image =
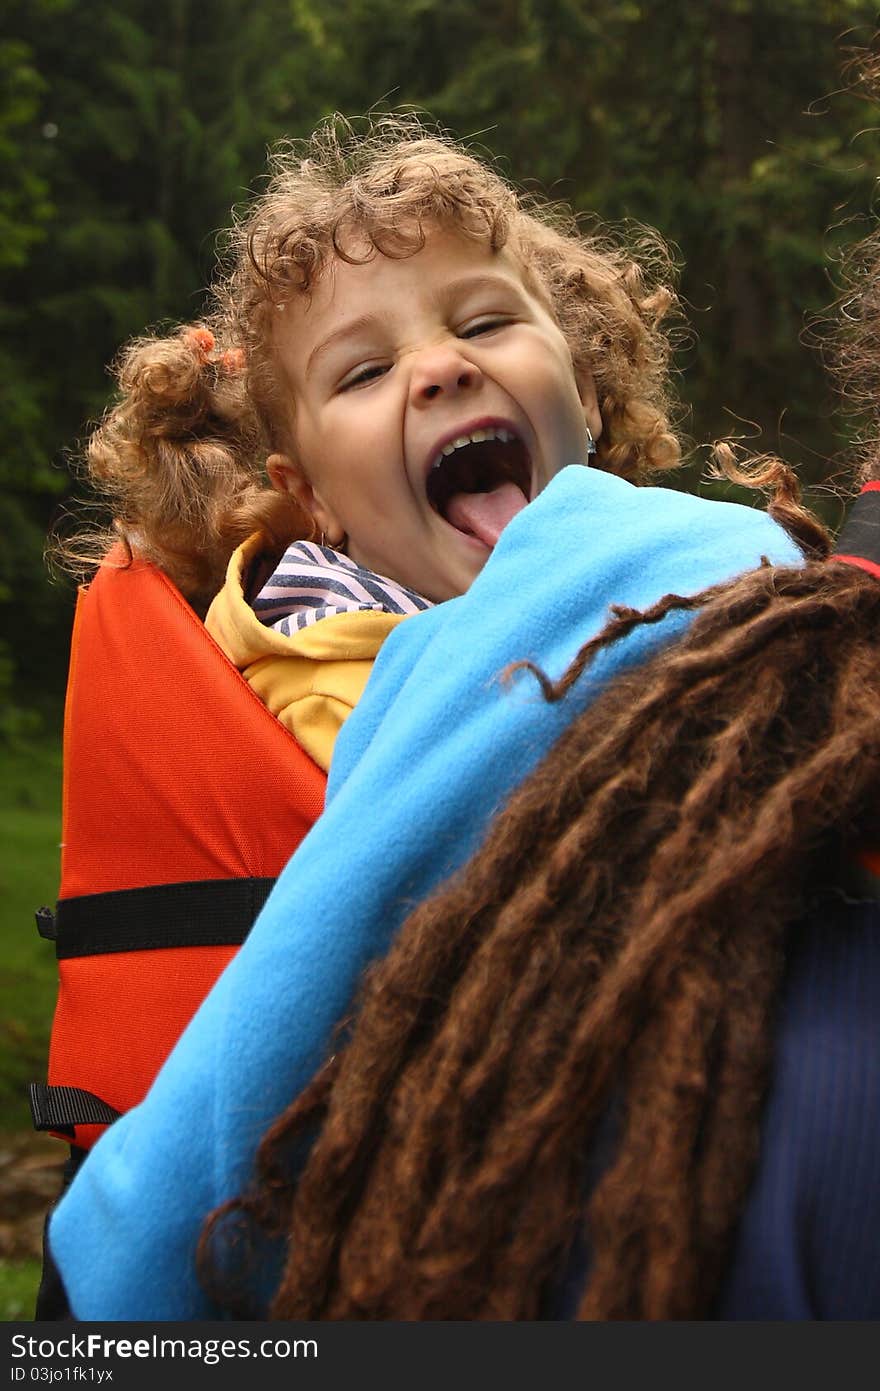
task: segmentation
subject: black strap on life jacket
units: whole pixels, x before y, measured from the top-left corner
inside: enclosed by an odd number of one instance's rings
[[[64,959],[162,948],[239,945],[244,941],[276,880],[256,877],[157,885],[101,893],[60,900],[54,913],[48,908],[37,909],[36,920],[39,935],[55,942],[57,958]],[[76,1125],[110,1125],[122,1113],[96,1095],[79,1087],[33,1083],[29,1087],[29,1099],[34,1128],[74,1138]]]
[[[69,1086],[51,1086],[41,1083],[30,1083],[29,1088],[29,1099],[34,1129],[38,1131],[53,1131],[73,1139],[75,1125],[110,1124],[119,1117],[120,1112],[87,1090]]]
[[[57,959],[164,948],[242,944],[276,881],[271,878],[238,878],[157,885],[79,896],[58,901],[54,915],[47,907],[36,913],[39,935],[55,942]]]

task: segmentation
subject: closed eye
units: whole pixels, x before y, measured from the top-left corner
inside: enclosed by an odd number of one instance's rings
[[[487,316],[471,322],[461,328],[458,332],[458,336],[465,339],[475,338],[508,326],[512,323],[512,319],[502,316]]]
[[[341,393],[357,387],[366,385],[385,374],[389,369],[387,364],[369,364],[357,369],[341,381],[338,388]]]

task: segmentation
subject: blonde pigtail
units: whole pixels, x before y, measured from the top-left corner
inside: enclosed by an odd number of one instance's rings
[[[247,365],[242,349],[232,346],[222,350],[212,329],[204,323],[181,328],[166,337],[139,338],[126,347],[115,366],[120,395],[88,442],[85,461],[88,480],[113,517],[112,527],[86,531],[69,544],[56,545],[55,554],[67,568],[86,569],[104,557],[110,540],[121,540],[127,552],[151,560],[164,571],[200,612],[204,612],[222,583],[230,552],[254,530],[261,529],[282,548],[303,522],[290,499],[266,486],[265,461],[269,446],[247,390]]]

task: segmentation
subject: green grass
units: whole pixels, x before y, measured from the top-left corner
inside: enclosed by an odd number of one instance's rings
[[[57,896],[60,856],[61,748],[59,736],[0,744],[0,1130],[22,1130],[31,1125],[25,1090],[29,1081],[44,1078],[49,1031],[55,999],[56,963],[52,944],[37,936],[33,911],[43,904],[53,905]]]
[[[31,1259],[12,1261],[0,1258],[0,1321],[31,1320],[33,1317],[36,1293],[39,1284],[41,1267],[39,1260]]]
[[[56,963],[52,944],[37,936],[33,911],[43,904],[53,905],[57,894],[60,860],[61,760],[60,736],[0,743],[0,1131],[27,1130],[31,1124],[26,1091],[28,1081],[45,1078],[48,1038],[55,998]],[[32,1319],[41,1263],[30,1257],[21,1259],[0,1259],[0,1321]]]

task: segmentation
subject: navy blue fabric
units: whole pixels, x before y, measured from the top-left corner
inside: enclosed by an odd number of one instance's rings
[[[765,1112],[759,1165],[738,1233],[733,1259],[718,1305],[717,1318],[743,1320],[880,1320],[880,910],[876,903],[848,904],[840,895],[829,895],[791,935],[787,978],[780,1011],[775,1066]]]
[[[777,1018],[774,1065],[762,1121],[759,1154],[754,1177],[734,1239],[730,1262],[712,1317],[723,1321],[880,1320],[880,907],[876,902],[852,903],[835,891],[823,896],[808,918],[790,931],[785,978]],[[548,1301],[549,1318],[575,1318],[588,1264],[585,1244],[579,1241],[558,1292]],[[589,1165],[589,1181],[595,1181],[613,1157],[613,1126],[605,1125]]]

